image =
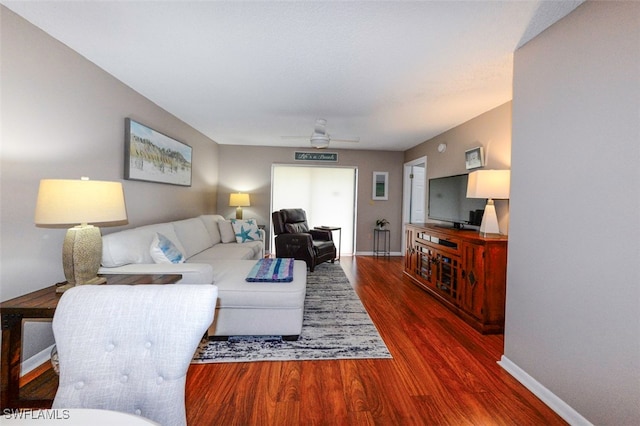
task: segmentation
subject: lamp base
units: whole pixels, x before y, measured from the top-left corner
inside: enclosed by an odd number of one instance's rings
[[[63,293],[67,290],[74,287],[76,285],[67,283],[67,284],[56,286],[56,293]]]
[[[236,219],[241,220],[243,219],[243,212],[242,207],[238,206],[236,210]]]
[[[76,285],[93,284],[100,284],[106,282],[105,278],[96,276],[99,269],[102,255],[102,240],[99,228],[91,225],[79,225],[68,230],[64,240],[62,257],[63,259],[63,268],[67,284],[56,289],[56,292],[63,292],[67,289]]]
[[[480,228],[480,233],[482,236],[499,235],[500,233],[494,202],[492,199],[488,199],[485,208]]]

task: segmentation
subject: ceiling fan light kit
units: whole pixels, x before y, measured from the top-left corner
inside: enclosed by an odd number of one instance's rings
[[[316,134],[315,133],[311,136],[310,140],[311,146],[315,148],[320,149],[326,148],[330,145],[329,144],[330,139],[328,135]]]

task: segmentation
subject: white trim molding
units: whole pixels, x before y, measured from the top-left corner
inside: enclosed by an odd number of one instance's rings
[[[54,346],[54,343],[38,353],[23,361],[21,365],[21,376],[23,376],[41,365],[47,361],[51,359],[51,352]]]
[[[593,424],[586,419],[570,406],[548,389],[510,360],[503,354],[501,360],[497,362],[500,366],[522,384],[572,426],[593,426]]]

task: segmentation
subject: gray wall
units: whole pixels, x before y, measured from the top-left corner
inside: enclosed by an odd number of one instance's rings
[[[122,181],[124,157],[124,118],[131,117],[192,146],[194,155],[193,187],[182,187],[143,182],[123,181],[130,227],[154,222],[188,217],[216,211],[216,199],[218,149],[215,143],[123,84],[82,57],[1,5],[1,118],[2,122],[0,240],[0,298],[6,300],[64,280],[61,258],[62,242],[66,231],[59,229],[36,228],[34,224],[34,211],[39,182],[43,178],[78,178],[89,175],[92,179]],[[28,323],[26,358],[52,343],[49,323]],[[104,234],[123,228],[102,228]]]
[[[429,140],[405,152],[404,161],[408,162],[426,156],[427,160],[427,179],[438,177],[467,173],[465,166],[465,151],[480,146],[484,148],[486,169],[509,169],[511,164],[511,101],[484,113]],[[509,222],[509,202],[505,200],[495,200],[501,233],[507,234]],[[447,143],[447,150],[443,153],[439,153],[437,149],[440,143]],[[425,203],[429,204],[426,197]],[[424,206],[426,212],[428,206]]]
[[[514,100],[403,153],[340,151],[340,164],[359,167],[358,222],[358,250],[369,251],[372,225],[377,217],[386,216],[392,223],[392,251],[400,250],[402,163],[426,155],[428,159],[428,177],[465,173],[463,151],[482,144],[487,150],[489,168],[512,168],[512,186],[505,356],[591,421],[598,424],[632,424],[640,417],[640,278],[637,266],[640,252],[640,232],[638,225],[640,171],[640,4],[630,2],[586,3],[515,53]],[[2,139],[0,173],[0,300],[5,300],[63,279],[60,256],[64,231],[34,227],[33,216],[38,183],[41,178],[76,178],[86,174],[94,179],[121,180],[123,171],[123,118],[131,117],[194,146],[194,185],[190,188],[124,181],[130,226],[217,211],[231,217],[234,209],[227,206],[229,191],[251,189],[255,205],[245,210],[268,223],[271,163],[292,163],[292,149],[250,147],[256,153],[246,160],[243,147],[219,146],[0,5]],[[34,324],[27,329],[27,357],[51,343],[50,326]],[[390,201],[371,201],[371,171],[390,171]],[[441,155],[435,149],[440,142],[448,143],[448,151]],[[513,157],[511,153],[511,110],[513,106]],[[506,222],[505,209],[501,215],[501,228]],[[105,234],[119,228],[103,228]]]
[[[640,2],[587,2],[516,52],[514,79],[511,208],[505,342],[506,357],[594,424],[626,425],[637,424],[640,419],[640,230],[639,222],[640,194]]]
[[[34,227],[33,218],[39,181],[44,178],[78,178],[86,175],[94,179],[123,181],[129,224],[124,227],[101,228],[104,234],[134,226],[216,212],[231,216],[234,209],[227,207],[229,190],[251,189],[253,205],[245,210],[268,222],[271,163],[293,163],[293,149],[249,147],[254,154],[247,160],[245,147],[220,146],[120,82],[110,75],[1,5],[1,83],[2,122],[0,240],[0,300],[6,300],[47,286],[64,279],[61,262],[61,251],[65,230]],[[402,188],[402,152],[370,152],[338,150],[341,165],[357,166],[359,170],[358,207],[358,250],[371,251],[371,230],[377,217],[387,217],[392,223],[392,251],[400,250],[400,226],[400,204]],[[184,187],[122,180],[124,156],[124,120],[128,116],[192,146],[194,151],[193,187]],[[26,328],[25,360],[53,342],[49,323],[28,322]],[[371,201],[371,174],[373,170],[390,172],[390,201]]]
[[[327,149],[326,152],[337,152],[339,161],[335,163],[294,162],[294,151],[313,151],[306,147],[298,149],[287,148],[220,145],[220,178],[217,201],[219,213],[227,217],[235,217],[235,208],[228,206],[230,192],[242,191],[251,193],[251,206],[243,209],[247,217],[255,217],[260,224],[268,225],[270,221],[271,171],[272,164],[290,164],[344,166],[355,166],[358,170],[356,246],[356,252],[371,252],[373,248],[373,229],[377,218],[386,217],[390,222],[391,252],[400,252],[401,238],[402,168],[403,152],[350,150],[341,150]],[[372,200],[372,171],[389,171],[389,201]]]

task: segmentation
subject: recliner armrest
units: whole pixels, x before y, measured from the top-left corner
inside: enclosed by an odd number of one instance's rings
[[[314,228],[315,229],[310,229],[309,232],[314,240],[318,240],[333,241],[332,234],[333,233],[329,230],[325,230]]]
[[[277,257],[286,258],[293,258],[306,261],[308,266],[314,264],[314,260],[315,254],[313,242],[311,235],[307,233],[296,233],[292,234],[279,234],[275,239],[276,253]]]

